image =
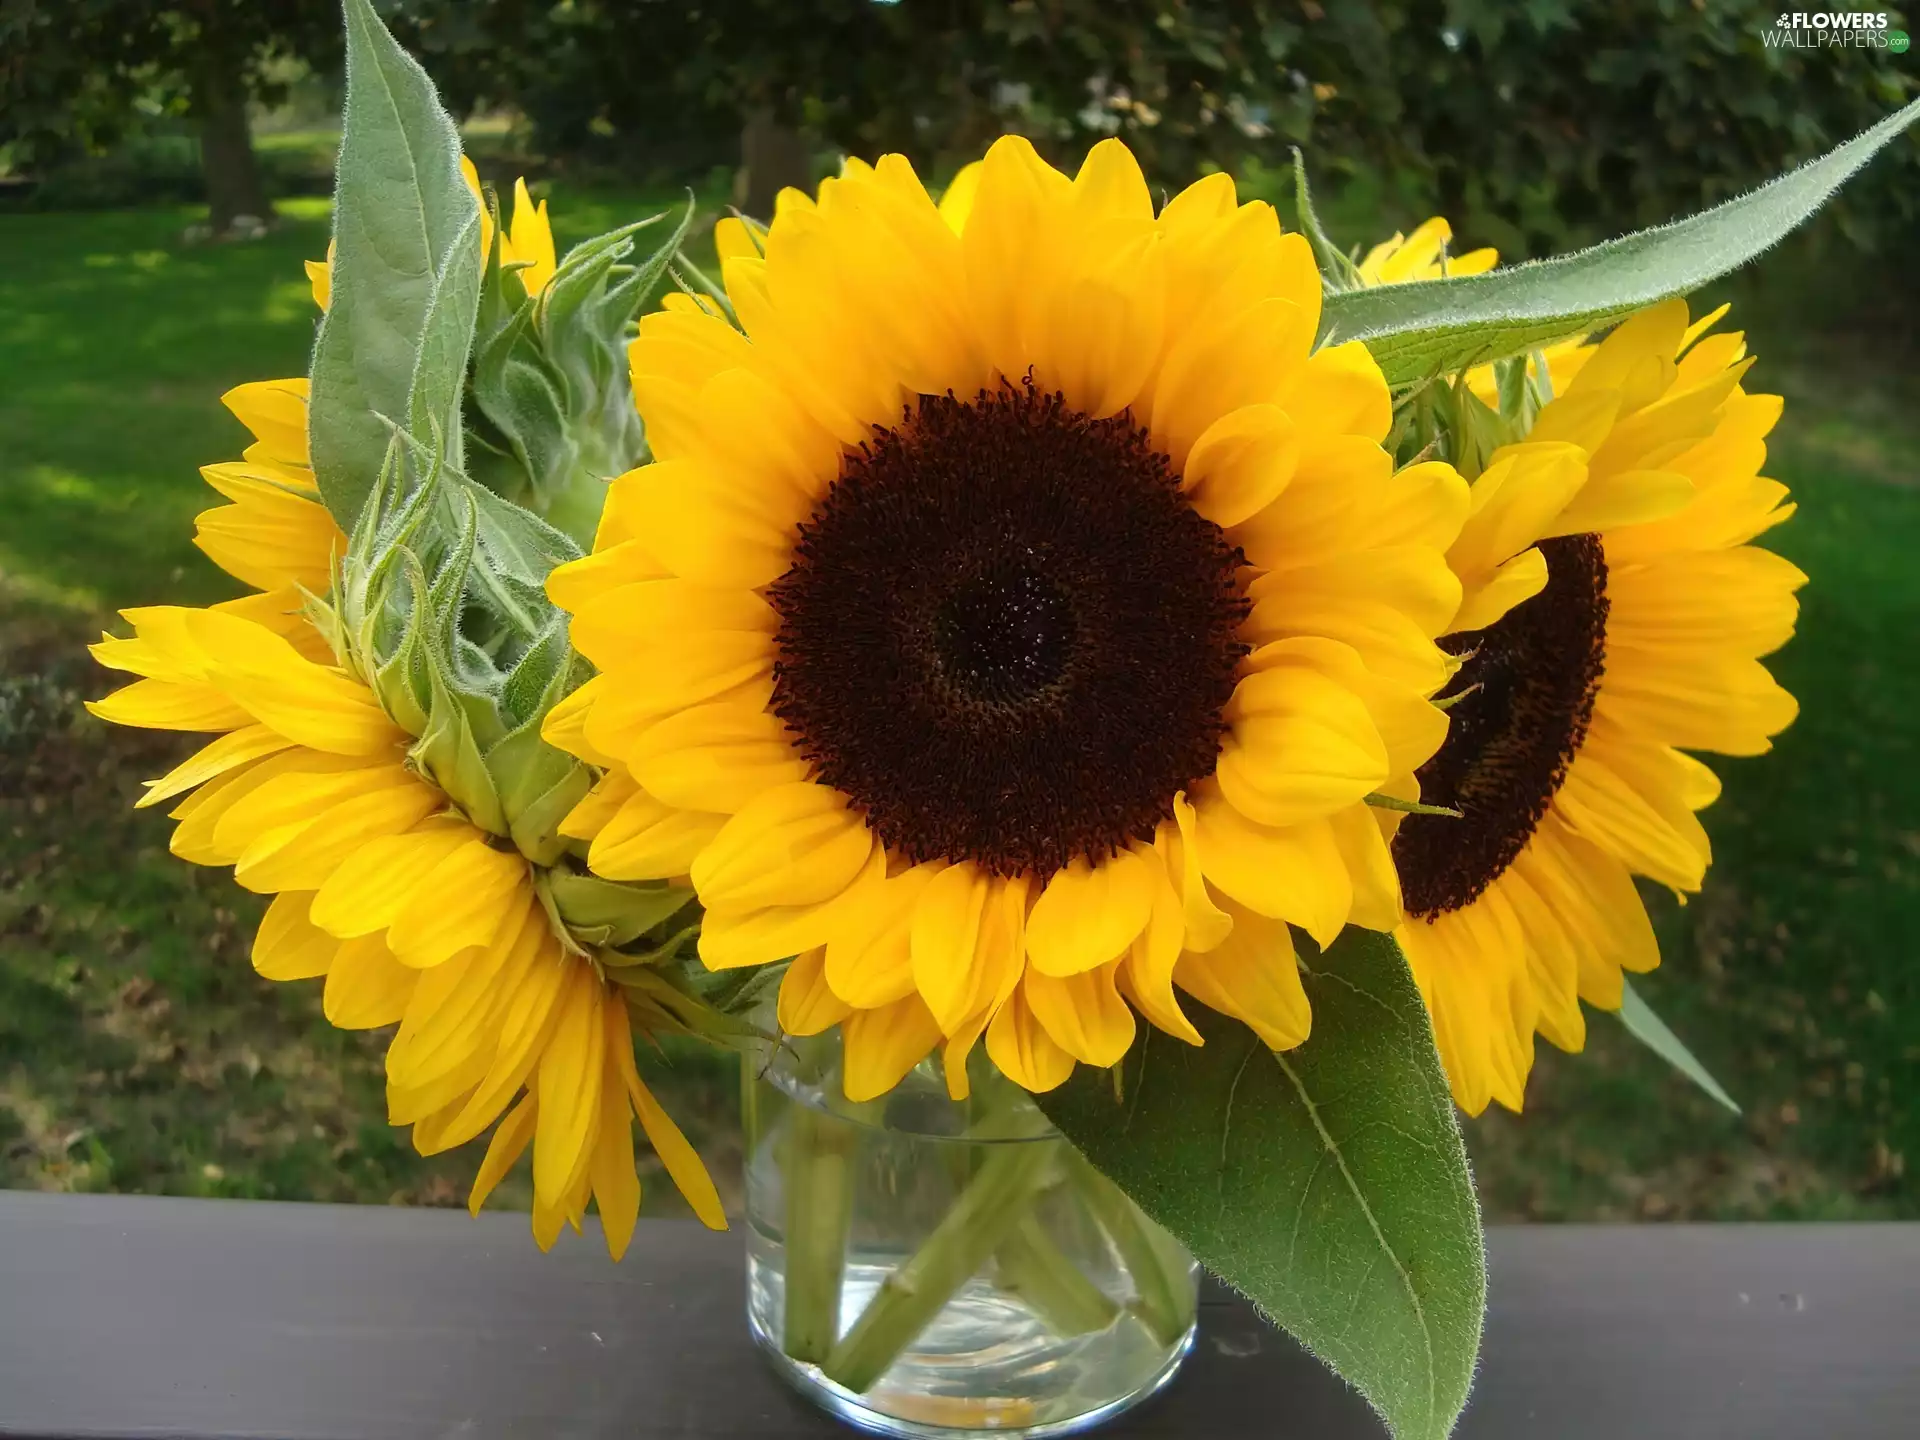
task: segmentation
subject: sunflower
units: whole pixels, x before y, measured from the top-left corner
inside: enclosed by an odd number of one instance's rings
[[[1452,719],[1444,746],[1417,771],[1420,798],[1460,810],[1461,818],[1416,814],[1400,823],[1392,841],[1407,917],[1396,933],[1428,1004],[1458,1103],[1476,1114],[1491,1100],[1519,1109],[1537,1032],[1570,1052],[1584,1046],[1583,1001],[1608,1010],[1621,1005],[1623,972],[1653,969],[1659,957],[1635,875],[1684,894],[1699,890],[1711,852],[1696,813],[1717,798],[1717,777],[1687,751],[1762,754],[1798,709],[1759,661],[1792,636],[1803,573],[1750,541],[1793,513],[1783,486],[1760,473],[1781,399],[1745,393],[1740,383],[1750,364],[1741,334],[1706,334],[1721,311],[1693,325],[1678,299],[1633,316],[1594,348],[1564,393],[1543,408],[1525,441],[1497,452],[1472,487],[1472,513],[1448,555],[1463,585],[1463,605],[1444,646],[1463,662],[1441,697]]]
[[[526,859],[451,810],[448,799],[407,763],[413,738],[387,718],[370,689],[343,669],[311,659],[267,626],[224,610],[154,607],[123,612],[135,632],[92,647],[100,664],[142,677],[87,708],[120,725],[220,733],[218,738],[148,788],[142,807],[182,796],[170,849],[192,863],[232,866],[243,887],[274,896],[252,946],[254,967],[269,980],[324,978],[323,1011],[330,1022],[346,1030],[399,1026],[386,1055],[390,1123],[409,1126],[421,1154],[440,1153],[496,1127],[470,1195],[474,1211],[531,1143],[535,1194],[532,1228],[543,1249],[596,1202],[615,1259],[630,1241],[640,1198],[630,1123],[635,1119],[701,1220],[724,1228],[716,1193],[697,1156],[637,1075],[627,1000],[551,921]]]
[[[1314,349],[1322,288],[1308,243],[1214,174],[1156,209],[1126,146],[1103,141],[1071,180],[1008,136],[936,206],[904,158],[852,163],[813,198],[787,190],[767,231],[721,222],[725,307],[684,298],[644,320],[630,356],[654,461],[614,481],[593,553],[550,578],[577,647],[601,672],[549,716],[547,736],[606,772],[567,824],[603,877],[690,877],[705,908],[700,955],[714,969],[793,960],[780,989],[780,1021],[794,1034],[842,1026],[846,1093],[874,1097],[937,1047],[956,1098],[975,1046],[1030,1090],[1057,1086],[1078,1062],[1111,1066],[1135,1038],[1135,1016],[1197,1044],[1181,995],[1240,1018],[1276,1049],[1299,1044],[1311,1022],[1289,926],[1326,946],[1349,920],[1385,929],[1399,916],[1393,866],[1366,798],[1439,747],[1446,718],[1426,700],[1451,671],[1436,643],[1461,593],[1443,558],[1467,514],[1466,484],[1444,463],[1392,471],[1388,387],[1360,344]]]
[[[519,265],[519,277],[529,296],[540,296],[557,271],[556,248],[545,201],[534,204],[523,177],[515,179],[513,216],[501,238],[500,263],[503,268]],[[463,179],[480,204],[481,250],[483,257],[491,251],[495,225],[471,159],[463,155],[459,163]],[[326,260],[303,262],[315,303],[323,311],[329,307],[331,296],[331,265],[335,247],[330,243]]]
[[[341,667],[311,608],[328,591],[347,540],[318,495],[307,440],[308,382],[304,377],[242,384],[222,399],[255,437],[240,461],[203,467],[203,477],[230,502],[196,518],[196,545],[256,593],[203,610],[157,607],[124,612],[136,635],[93,647],[101,664],[144,677],[88,708],[114,723],[222,734],[148,789],[142,807],[183,795],[172,850],[195,863],[233,865],[243,886],[275,896],[253,947],[256,968],[270,979],[326,978],[323,1012],[343,1029],[400,1025],[387,1057],[390,1120],[409,1126],[423,1155],[455,1147],[499,1123],[470,1195],[475,1211],[531,1142],[534,1152],[534,1233],[544,1248],[594,1200],[616,1259],[629,1242],[640,1195],[630,1135],[634,1116],[703,1221],[724,1227],[715,1191],[697,1157],[637,1076],[627,1001],[550,921],[527,860],[468,821],[405,759],[414,739],[385,716],[371,690]],[[531,261],[521,275],[534,294],[551,274],[553,246],[544,208],[530,207],[519,184],[509,258]],[[308,263],[318,305],[328,302],[328,266]]]

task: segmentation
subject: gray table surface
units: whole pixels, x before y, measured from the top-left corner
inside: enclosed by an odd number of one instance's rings
[[[610,1266],[594,1231],[541,1256],[520,1216],[398,1209],[0,1192],[0,1435],[47,1437],[396,1437],[804,1437],[842,1434],[784,1389],[760,1363],[744,1330],[741,1239],[674,1222],[643,1223],[624,1263]],[[1490,1235],[1491,1309],[1483,1362],[1462,1440],[1737,1437],[1741,1440],[1860,1440],[1920,1436],[1920,1225],[1495,1228]],[[1171,1390],[1103,1433],[1115,1436],[1374,1438],[1383,1434],[1361,1402],[1239,1302],[1217,1291],[1204,1302],[1200,1344]]]

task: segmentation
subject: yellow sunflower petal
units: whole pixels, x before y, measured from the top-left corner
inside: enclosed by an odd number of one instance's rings
[[[659,801],[681,808],[730,814],[740,812],[767,791],[805,781],[809,770],[778,717],[762,709],[714,703],[679,712],[649,727],[625,755],[634,779]]]
[[[405,831],[445,803],[442,796],[407,772],[395,768],[377,789],[330,805],[311,819],[264,834],[248,844],[235,861],[235,880],[258,893],[321,888],[335,871],[367,843]]]
[[[488,1071],[439,1138],[448,1147],[470,1141],[495,1120],[508,1102],[531,1078],[560,1015],[560,1003],[573,966],[543,925],[523,928],[498,981],[502,992],[489,1022],[497,1028],[498,1045]]]
[[[373,841],[338,867],[314,897],[313,923],[342,939],[386,930],[415,892],[452,851],[477,838],[471,827],[455,820],[423,825],[409,832]]]
[[[490,943],[516,916],[529,882],[526,861],[517,854],[495,849],[476,833],[442,857],[399,907],[387,934],[387,941],[400,962],[417,969],[438,964],[467,948]]]
[[[848,1099],[859,1104],[890,1092],[942,1039],[940,1027],[918,994],[910,994],[883,1006],[855,1010],[842,1022],[844,1090]]]
[[[949,1095],[956,1100],[965,1100],[971,1091],[967,1068],[970,1054],[998,1010],[1004,1005],[1021,978],[1028,890],[1026,877],[990,881],[975,941],[974,952],[965,970],[956,1021],[942,1025],[948,1035],[942,1058]]]
[[[1197,828],[1201,859],[1207,880],[1246,909],[1271,918],[1301,925],[1322,947],[1330,946],[1349,917],[1353,897],[1353,884],[1330,825],[1324,819],[1282,828],[1261,825],[1242,814],[1216,791],[1196,799]]]
[[[713,1182],[698,1155],[643,1082],[634,1063],[631,1042],[609,1046],[625,1083],[634,1111],[649,1142],[674,1183],[702,1223],[715,1231],[729,1228]],[[624,1013],[624,1001],[617,1002]]]
[[[300,467],[310,466],[307,438],[308,381],[304,378],[251,382],[233,388],[221,396],[222,403],[255,435],[257,444],[249,449],[249,457]]]
[[[874,838],[861,815],[849,808],[839,793],[824,785],[796,781],[764,791],[733,815],[695,860],[689,873],[704,905],[735,909],[816,904],[839,894],[861,872],[873,850]]]
[[[1132,942],[1115,979],[1124,996],[1154,1025],[1194,1045],[1203,1041],[1182,1010],[1174,991],[1174,970],[1189,941],[1188,908],[1171,876],[1184,866],[1181,837],[1175,824],[1164,822],[1154,850],[1145,857],[1154,878],[1153,909],[1147,928]],[[1223,922],[1219,935],[1212,934],[1213,925],[1206,926],[1207,949],[1217,945],[1232,921],[1206,899],[1209,914]],[[1196,860],[1188,882],[1205,891]]]
[[[549,1205],[572,1189],[590,1161],[604,1075],[607,1033],[601,1006],[607,1001],[600,983],[586,966],[573,969],[560,1005],[559,1019],[537,1066],[539,1112],[534,1144],[534,1186],[536,1196]]]
[[[1387,750],[1362,699],[1315,665],[1297,663],[1283,646],[1265,648],[1265,664],[1241,680],[1225,713],[1233,727],[1221,747],[1215,774],[1222,792],[1240,813],[1266,826],[1288,826],[1325,816],[1374,792],[1391,774]]]
[[[398,1023],[404,1016],[418,973],[399,963],[379,936],[368,936],[340,943],[328,972],[323,993],[323,1012],[330,1023],[342,1029],[372,1029]]]
[[[1535,441],[1503,448],[1471,486],[1470,510],[1457,539],[1447,551],[1447,560],[1471,593],[1504,562],[1521,553],[1545,535],[1572,532],[1555,526],[1557,519],[1587,484],[1586,454],[1576,445]]]
[[[816,947],[795,957],[782,979],[777,1004],[778,1023],[786,1034],[801,1036],[817,1035],[839,1023],[851,1013],[852,1007],[834,993],[826,981],[824,947]]]
[[[251,953],[254,969],[266,979],[281,981],[315,978],[327,973],[340,942],[309,921],[312,893],[288,892],[274,896],[255,936]]]
[[[1299,446],[1294,422],[1288,412],[1271,404],[1254,404],[1232,411],[1215,421],[1196,441],[1183,472],[1182,485],[1196,511],[1223,528],[1235,527],[1268,506],[1288,484],[1298,461]]]
[[[1093,969],[1058,978],[1030,969],[1022,980],[1022,993],[1034,1017],[1060,1047],[1077,1060],[1102,1068],[1113,1066],[1124,1056],[1136,1036],[1133,1012],[1116,989],[1115,976],[1121,962],[1117,959]]]
[[[1311,1010],[1300,978],[1290,933],[1285,922],[1272,920],[1228,902],[1235,926],[1225,941],[1206,953],[1183,953],[1174,972],[1174,983],[1211,1009],[1244,1021],[1271,1050],[1286,1050],[1303,1043],[1311,1029]]]
[[[609,771],[596,782],[585,797],[561,820],[557,828],[560,835],[568,838],[592,841],[610,824],[624,806],[639,793],[635,782],[623,771]]]
[[[680,810],[666,805],[641,791],[631,794],[592,839],[588,861],[595,873],[614,880],[646,880],[673,879],[687,874],[694,862],[718,834],[727,821],[727,816]]]
[[[244,764],[287,749],[292,743],[264,725],[247,725],[226,734],[204,747],[158,780],[146,782],[146,792],[136,803],[136,809],[153,805]]]
[[[1336,844],[1353,884],[1353,904],[1349,922],[1360,927],[1385,932],[1393,930],[1400,920],[1402,899],[1398,876],[1385,836],[1370,806],[1354,804],[1328,818]]]
[[[1023,988],[1015,990],[994,1016],[986,1032],[988,1055],[1001,1072],[1030,1093],[1044,1093],[1064,1083],[1071,1075],[1076,1061],[1047,1032],[1027,1005]]]
[[[493,941],[422,973],[400,1028],[388,1049],[385,1063],[390,1089],[413,1090],[440,1085],[447,1096],[436,1104],[418,1103],[416,1113],[439,1109],[454,1097],[475,1090],[497,1061],[501,1037],[500,1012],[523,981],[526,967],[542,948],[549,927],[543,908],[529,895],[517,917],[508,921]],[[459,1118],[458,1111],[445,1117],[449,1132]],[[454,1076],[464,1077],[458,1085],[450,1082]]]
[[[1174,825],[1162,825],[1154,843],[1164,859],[1166,873],[1182,899],[1186,948],[1204,952],[1220,942],[1231,929],[1231,919],[1214,901],[1206,889],[1198,839],[1198,823],[1195,809],[1185,792],[1178,792],[1173,801]]]
[[[489,1196],[524,1153],[533,1138],[537,1122],[537,1103],[533,1094],[527,1094],[500,1123],[488,1146],[470,1191],[468,1206],[471,1213],[477,1216]]]
[[[1153,892],[1149,867],[1139,855],[1125,850],[1094,864],[1080,857],[1053,875],[1035,903],[1026,924],[1027,951],[1034,969],[1044,974],[1063,977],[1086,971],[1118,958],[1146,927],[1151,912]]]
[[[1320,348],[1302,364],[1283,393],[1283,404],[1296,415],[1311,416],[1319,429],[1384,441],[1392,422],[1392,396],[1378,365],[1362,341],[1349,341]]]
[[[991,887],[990,877],[972,864],[959,864],[934,874],[914,902],[909,928],[911,961],[916,988],[947,1034],[965,1018],[974,993],[970,982],[983,913]]]
[[[884,851],[876,845],[865,869],[850,883],[828,899],[810,904],[735,910],[708,908],[704,915],[699,942],[700,957],[709,969],[719,970],[764,964],[785,959],[825,944],[832,938],[855,927],[869,924],[881,896],[885,870]]]
[[[915,993],[910,932],[917,902],[932,878],[945,867],[937,861],[912,867],[873,886],[871,901],[851,911],[826,944],[825,975],[831,990],[848,1003],[866,1010],[892,1005]]]
[[[230,731],[249,726],[254,716],[212,685],[141,679],[97,701],[86,702],[87,710],[108,722],[134,727],[197,731]]]

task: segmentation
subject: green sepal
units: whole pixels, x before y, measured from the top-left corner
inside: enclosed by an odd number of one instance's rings
[[[1622,975],[1622,1000],[1618,1013],[1621,1023],[1632,1036],[1666,1061],[1717,1103],[1736,1117],[1742,1114],[1741,1108],[1636,990],[1629,979]]]
[[[1351,258],[1337,247],[1325,233],[1313,204],[1303,153],[1298,146],[1292,150],[1297,222],[1301,232],[1308,240],[1318,264],[1323,284],[1327,291],[1336,292],[1357,288],[1360,284],[1358,270]]]
[[[746,1049],[771,1038],[748,1017],[717,1006],[701,987],[706,971],[686,953],[698,930],[698,925],[687,926],[638,962],[617,952],[601,954],[606,976],[624,990],[638,1027],[651,1034],[673,1033],[736,1049]]]
[[[1427,804],[1417,801],[1404,799],[1379,792],[1375,792],[1364,797],[1366,804],[1374,808],[1413,815],[1437,816],[1457,819],[1462,818],[1462,812],[1457,808]]]
[[[421,636],[429,611],[426,602],[429,586],[417,557],[410,551],[402,549],[396,551],[400,572],[408,593],[406,616],[399,640],[383,660],[375,661],[368,679],[387,714],[409,734],[419,735],[425,732],[433,699],[426,652]],[[361,653],[371,658],[382,653],[382,648],[371,635],[362,642]]]
[[[495,834],[506,834],[505,814],[470,719],[464,696],[458,690],[450,668],[433,647],[426,650],[430,689],[432,697],[427,725],[409,752],[413,763],[443,791],[476,825]]]
[[[683,251],[674,255],[671,270],[672,277],[681,292],[693,297],[712,313],[722,316],[732,325],[739,329],[738,316],[722,282],[712,277]],[[765,228],[743,216],[736,216],[746,224],[764,253]]]
[[[615,882],[567,868],[555,868],[542,873],[557,913],[575,937],[589,946],[618,947],[632,943],[684,910],[694,899],[694,892],[686,886],[671,886],[661,882]]]
[[[569,443],[568,414],[563,379],[548,361],[533,331],[538,302],[528,296],[477,349],[470,390],[480,421],[474,440],[493,461],[476,454],[474,473],[492,491],[516,503],[531,504],[562,487],[572,471],[577,447]]]
[[[545,715],[586,676],[586,666],[572,652],[563,623],[557,616],[552,626],[507,675],[499,688],[499,707],[510,730],[488,751],[487,760],[496,782],[512,841],[535,864],[551,865],[568,850],[570,842],[558,833],[559,824],[593,787],[592,772],[575,757],[548,744],[540,734]]]
[[[1503,413],[1487,406],[1469,387],[1465,371],[1449,376],[1434,374],[1397,398],[1389,446],[1399,465],[1413,463],[1416,458],[1436,458],[1450,462],[1469,482],[1479,476],[1496,450],[1525,436]]]

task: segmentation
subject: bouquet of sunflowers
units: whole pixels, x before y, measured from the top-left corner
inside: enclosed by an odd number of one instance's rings
[[[1912,106],[1818,162],[1706,215],[1567,258],[1498,271],[1491,251],[1450,257],[1441,221],[1355,257],[1321,234],[1301,172],[1297,229],[1214,173],[1159,204],[1125,146],[1103,141],[1070,178],[1008,136],[934,198],[899,155],[783,197],[771,220],[722,219],[715,278],[681,253],[692,215],[630,224],[557,256],[546,213],[517,185],[510,223],[477,179],[430,84],[361,0],[346,3],[350,82],[330,257],[309,267],[321,318],[309,378],[244,385],[225,397],[257,443],[205,476],[229,503],[200,517],[198,544],[253,593],[213,608],[141,607],[93,653],[136,679],[91,707],[112,722],[213,734],[139,803],[173,802],[173,852],[273,897],[252,952],[267,979],[319,981],[334,1025],[388,1028],[388,1116],[427,1154],[481,1139],[472,1207],[531,1149],[534,1236],[544,1248],[593,1209],[618,1260],[640,1210],[633,1121],[701,1220],[726,1225],[712,1180],[635,1066],[636,1041],[689,1035],[746,1055],[753,1329],[794,1381],[858,1423],[899,1433],[1090,1424],[1164,1382],[1192,1339],[1196,1257],[1337,1369],[1401,1436],[1444,1437],[1466,1403],[1486,1288],[1479,1222],[1453,1107],[1521,1106],[1536,1037],[1580,1050],[1589,1006],[1608,1011],[1711,1085],[1626,979],[1659,963],[1636,876],[1684,895],[1702,884],[1715,776],[1692,752],[1759,754],[1796,713],[1761,661],[1792,634],[1800,572],[1752,541],[1793,511],[1763,465],[1780,400],[1748,390],[1744,341],[1681,297],[1772,244],[1915,116]]]

